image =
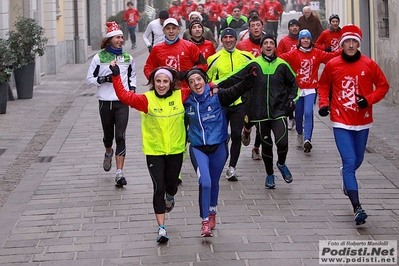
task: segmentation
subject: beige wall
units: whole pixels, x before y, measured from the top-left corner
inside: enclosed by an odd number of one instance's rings
[[[399,81],[398,77],[399,61],[399,50],[397,46],[399,42],[399,32],[396,28],[399,22],[399,1],[395,0],[388,0],[389,10],[389,37],[387,38],[378,36],[381,30],[378,26],[378,22],[382,20],[381,15],[383,12],[383,0],[369,0],[370,6],[370,40],[370,44],[371,58],[376,61],[386,75],[391,87],[385,99],[393,103],[399,103]],[[332,13],[337,13],[341,18],[341,27],[349,23],[353,23],[359,25],[360,17],[359,18],[360,1],[356,0],[328,0],[326,3],[326,16],[328,16]],[[353,4],[353,11],[352,8],[352,2]]]
[[[389,37],[387,38],[379,37],[379,31],[380,29],[377,22],[381,20],[379,12],[382,7],[381,5],[383,1],[376,0],[373,1],[374,17],[374,37],[375,41],[374,46],[375,60],[383,70],[390,84],[390,89],[386,97],[387,100],[394,103],[399,103],[399,81],[398,77],[399,71],[399,51],[398,47],[399,39],[399,31],[397,30],[399,11],[399,1],[395,0],[388,0],[389,8]]]

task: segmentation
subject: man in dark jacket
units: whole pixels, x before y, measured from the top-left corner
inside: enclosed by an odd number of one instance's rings
[[[298,19],[300,26],[300,30],[305,29],[309,30],[312,36],[313,40],[317,40],[323,29],[319,19],[315,16],[313,14],[310,7],[309,6],[305,6],[302,11],[303,15]]]
[[[253,122],[257,128],[257,134],[259,134],[262,141],[262,158],[264,162],[267,174],[265,185],[266,188],[275,188],[273,164],[273,143],[271,135],[272,130],[277,148],[278,159],[276,164],[282,175],[285,182],[290,183],[293,181],[292,175],[285,163],[288,150],[288,140],[287,117],[290,111],[295,109],[295,101],[298,96],[298,86],[295,79],[295,74],[287,62],[277,57],[275,52],[277,43],[275,35],[267,33],[262,38],[260,42],[262,55],[250,61],[243,67],[234,73],[228,78],[219,83],[219,87],[229,87],[236,84],[255,69],[256,77],[254,79],[252,89],[245,96],[243,101],[246,101],[247,111],[246,122]]]

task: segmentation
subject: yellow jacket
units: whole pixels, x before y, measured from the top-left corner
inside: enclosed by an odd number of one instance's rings
[[[223,49],[211,56],[207,58],[208,68],[207,74],[211,82],[218,83],[218,80],[226,77],[231,75],[235,71],[241,68],[250,60],[256,58],[249,52],[236,49],[235,48],[233,52],[229,52],[223,48]],[[242,103],[241,97],[231,105],[237,105]]]
[[[178,154],[184,152],[186,141],[186,132],[184,124],[184,115],[185,111],[182,101],[182,95],[180,90],[173,91],[172,95],[166,98],[160,98],[155,95],[155,91],[153,90],[144,93],[148,100],[148,114],[141,112],[142,119],[141,123],[143,144],[143,153],[146,155],[163,155]]]

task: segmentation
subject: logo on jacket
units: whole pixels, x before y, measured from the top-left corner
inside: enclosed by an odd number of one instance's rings
[[[168,56],[165,62],[165,65],[169,67],[174,68],[178,70],[180,69],[180,63],[179,56],[175,56],[169,55],[171,56]]]
[[[313,60],[304,59],[301,63],[298,75],[300,76],[300,81],[304,83],[308,83],[312,82],[310,80],[313,67]]]
[[[191,116],[195,115],[195,112],[193,106],[189,106],[187,113],[187,114]]]
[[[174,101],[170,101],[169,104],[169,106],[174,106]]]
[[[358,110],[358,107],[355,93],[357,92],[358,88],[358,77],[345,76],[341,83],[342,90],[339,92],[338,97],[338,101],[341,102],[345,109],[345,110],[349,109],[354,111]]]

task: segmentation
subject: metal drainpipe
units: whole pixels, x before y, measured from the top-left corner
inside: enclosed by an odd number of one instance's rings
[[[74,33],[75,51],[75,63],[78,63],[79,61],[79,35],[78,18],[78,0],[74,0]]]

